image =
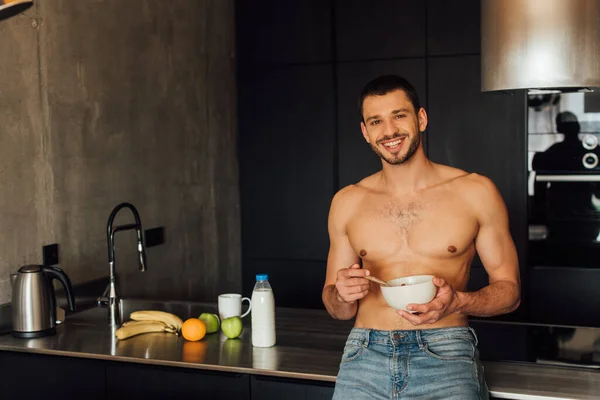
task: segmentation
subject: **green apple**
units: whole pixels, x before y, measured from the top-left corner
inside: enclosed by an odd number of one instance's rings
[[[221,328],[224,333],[229,339],[233,339],[239,337],[243,329],[243,326],[241,318],[237,316],[231,317],[223,320],[221,324]]]
[[[213,333],[218,331],[220,327],[220,324],[218,315],[210,313],[203,313],[197,318],[204,322],[206,326],[208,334]]]

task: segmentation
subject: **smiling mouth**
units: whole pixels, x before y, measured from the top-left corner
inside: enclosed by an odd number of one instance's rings
[[[399,147],[405,139],[404,137],[393,140],[381,144],[384,146],[389,149],[395,149]]]

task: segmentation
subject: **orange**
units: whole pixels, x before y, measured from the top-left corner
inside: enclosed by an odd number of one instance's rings
[[[199,341],[205,336],[206,332],[206,327],[205,323],[201,320],[197,318],[188,318],[182,325],[181,331],[182,335],[186,340],[191,341]]]

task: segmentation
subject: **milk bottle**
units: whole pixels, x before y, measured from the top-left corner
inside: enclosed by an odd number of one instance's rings
[[[276,341],[275,326],[275,308],[273,291],[269,283],[267,274],[257,274],[256,281],[253,291],[251,300],[252,308],[251,316],[252,336],[252,345],[256,347],[270,347],[274,345]]]

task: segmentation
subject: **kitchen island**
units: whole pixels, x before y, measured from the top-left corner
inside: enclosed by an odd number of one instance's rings
[[[62,398],[132,398],[146,393],[152,397],[183,395],[192,391],[225,399],[327,399],[331,397],[347,333],[352,325],[351,321],[336,321],[320,310],[277,309],[277,345],[271,348],[253,348],[250,341],[249,317],[244,320],[245,326],[241,338],[229,340],[221,333],[209,334],[200,342],[187,342],[182,337],[163,333],[145,334],[121,341],[117,340],[108,324],[106,309],[93,308],[68,316],[63,324],[59,325],[55,336],[35,339],[17,339],[8,334],[0,336],[0,362],[10,379],[3,393],[11,393],[11,383],[20,395],[28,393],[39,394],[38,389],[48,390]],[[484,362],[487,382],[493,398],[519,399],[600,399],[600,371],[593,369],[540,365],[528,363]],[[154,303],[146,301],[124,300],[123,316],[140,309],[161,309],[175,313],[184,318],[215,311],[215,304],[189,303]],[[23,387],[24,382],[33,382],[46,376],[49,387],[31,385]]]

